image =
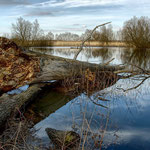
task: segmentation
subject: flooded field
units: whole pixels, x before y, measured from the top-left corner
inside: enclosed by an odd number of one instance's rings
[[[110,150],[125,150],[129,149],[136,150],[146,150],[150,149],[150,118],[149,120],[150,112],[150,82],[149,77],[141,83],[142,79],[137,77],[136,78],[126,79],[120,79],[115,83],[107,86],[101,90],[90,93],[86,92],[81,92],[73,94],[65,94],[51,89],[47,91],[30,105],[27,111],[31,113],[33,116],[35,124],[34,127],[37,131],[36,132],[36,137],[40,138],[43,145],[49,147],[49,144],[52,148],[53,145],[46,133],[45,128],[53,128],[58,130],[69,131],[74,131],[80,135],[80,140],[78,149],[93,150],[103,149]],[[85,61],[92,63],[105,63],[114,58],[114,59],[110,64],[116,65],[121,64],[128,64],[128,68],[132,68],[134,64],[142,69],[150,69],[150,50],[136,50],[124,48],[108,47],[110,48],[87,48],[78,55],[78,60]],[[44,54],[58,56],[72,59],[77,49],[71,49],[67,47],[63,48],[39,47],[29,49],[33,51],[39,52]],[[140,82],[140,86],[136,87]]]

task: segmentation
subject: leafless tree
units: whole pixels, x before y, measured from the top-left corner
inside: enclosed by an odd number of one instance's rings
[[[31,39],[32,29],[32,24],[28,21],[24,20],[21,16],[20,18],[18,18],[15,24],[12,24],[12,34],[13,38],[16,38],[20,40],[23,45],[26,43],[24,42]]]
[[[100,35],[99,40],[102,42],[106,42],[107,43],[113,40],[114,39],[114,35],[112,27],[112,25],[108,25],[108,27],[104,26],[102,27],[100,31]]]
[[[37,19],[33,22],[32,27],[32,41],[38,40],[41,36],[43,34],[43,30],[41,29]]]
[[[80,40],[82,40],[82,41],[88,37],[89,37],[90,34],[91,36],[92,30],[86,29],[84,33],[80,36]],[[95,40],[93,38],[93,34],[96,32],[94,32],[91,37],[90,40]]]
[[[40,39],[41,39],[41,38],[43,35],[44,34],[42,29],[41,29],[37,19],[33,22],[33,23],[20,17],[21,18],[18,18],[15,24],[12,24],[12,38],[18,40],[16,41],[20,41],[22,46],[27,45],[27,43],[29,44],[30,42],[31,40],[33,45],[34,43],[34,42]]]
[[[45,37],[47,41],[48,40],[54,40],[54,34],[52,32],[48,32]]]
[[[135,46],[137,48],[146,48],[150,46],[150,19],[147,17],[143,17],[143,16],[139,18],[135,17],[132,18],[124,23],[123,30],[122,29],[123,40],[128,44],[131,46]]]
[[[99,41],[100,39],[100,32],[99,31],[95,31],[93,34],[93,40]]]
[[[115,32],[115,39],[118,41],[123,41],[122,30],[123,29],[119,29],[119,30]]]
[[[94,31],[94,32],[91,37],[90,40],[94,40],[102,42],[106,43],[105,42],[107,43],[113,40],[114,40],[114,34],[113,30],[112,25],[108,25],[108,27],[104,26],[100,28],[100,31],[96,31],[98,30]],[[92,30],[87,29],[84,34],[81,35],[81,40],[86,39],[92,32]]]
[[[80,38],[79,35],[73,33],[68,32],[64,33],[56,34],[56,40],[70,41],[79,41]]]

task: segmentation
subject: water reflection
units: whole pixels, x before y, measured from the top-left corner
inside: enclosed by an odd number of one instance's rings
[[[92,62],[97,63],[103,63],[108,61],[112,59],[112,58],[116,58],[115,59],[112,63],[113,64],[134,64],[143,68],[149,68],[150,58],[149,60],[150,54],[150,49],[139,49],[127,48],[111,47],[101,48],[97,47],[93,48],[89,47],[91,48],[84,48],[84,49],[80,54],[78,57],[78,60],[84,61],[88,61],[92,63]],[[32,47],[34,48],[30,48],[30,50],[41,53],[50,55],[59,56],[67,58],[73,58],[78,49],[72,49],[69,47],[54,47],[56,48],[48,47],[44,48],[38,47],[40,48],[36,48]]]
[[[149,108],[150,106],[149,98],[150,94],[148,91],[150,90],[148,86],[142,85],[141,89],[136,91],[132,91],[125,93],[117,89],[118,85],[119,87],[124,83],[121,79],[116,84],[110,87],[103,90],[97,92],[89,96],[83,93],[76,97],[72,99],[68,98],[69,101],[65,100],[67,96],[57,93],[58,96],[51,91],[48,95],[42,98],[37,104],[38,110],[43,111],[46,107],[46,112],[51,113],[51,109],[56,108],[57,110],[46,118],[34,126],[37,129],[41,128],[36,134],[45,142],[49,143],[49,139],[46,134],[45,128],[49,127],[61,130],[72,130],[80,134],[81,138],[82,136],[81,147],[82,147],[84,143],[84,149],[90,150],[91,149],[100,149],[102,145],[103,149],[112,149],[114,146],[114,149],[138,149],[147,149],[150,145],[149,136],[150,124],[150,120],[148,119],[150,112]],[[103,105],[107,106],[107,109],[98,105],[95,105],[92,100]],[[64,106],[62,102],[62,107],[52,107],[55,106],[59,106],[60,101],[64,101]],[[99,96],[110,101],[103,101],[99,100]],[[55,104],[51,107],[47,105],[54,102]],[[47,99],[45,104],[43,99]],[[53,102],[53,98],[55,99]]]
[[[84,49],[83,47],[83,51],[79,54],[78,60],[84,61],[95,62],[93,63],[98,62],[104,62],[108,60],[113,57],[112,56],[113,54],[115,49],[113,47],[111,51],[109,48],[104,48],[94,47],[96,48],[89,47],[91,48],[85,47]],[[43,48],[41,47],[35,47],[30,48],[31,51],[38,52],[44,54],[58,56],[66,58],[70,58],[72,59],[78,50],[79,49],[73,49],[69,47],[54,47],[56,48],[48,47]]]
[[[95,59],[97,57],[102,57],[102,62],[104,62],[110,59],[111,59],[113,54],[112,55],[112,51],[111,51],[107,48],[99,48],[101,49],[96,49],[92,51],[92,55]]]
[[[149,135],[150,127],[150,120],[148,119],[150,114],[150,103],[149,99],[150,95],[150,86],[149,88],[150,79],[143,83],[139,88],[126,92],[118,89],[121,88],[128,89],[130,84],[131,86],[135,85],[139,82],[135,80],[134,81],[127,79],[119,79],[116,83],[109,87],[101,89],[90,94],[88,94],[84,91],[80,92],[79,94],[74,96],[72,95],[65,95],[57,92],[51,91],[37,101],[31,108],[31,110],[36,110],[36,115],[45,116],[38,120],[35,126],[36,129],[41,129],[36,132],[37,136],[41,138],[45,143],[49,144],[49,139],[45,132],[45,128],[53,128],[61,130],[72,130],[80,134],[81,138],[82,138],[80,148],[81,149],[83,148],[87,150],[93,149],[96,150],[100,148],[110,150],[115,149],[124,149],[122,150],[130,149],[134,150],[149,149],[150,145]],[[112,64],[118,64],[131,63],[139,66],[143,68],[149,68],[149,60],[150,52],[147,50],[142,51],[132,49],[120,48],[110,48],[105,49],[99,48],[84,50],[80,55],[78,59],[85,61],[100,63],[105,62],[110,59],[115,58]],[[74,54],[76,50],[53,49],[49,54],[60,56],[68,58],[73,58]],[[100,107],[105,106],[107,107]]]
[[[136,65],[142,68],[149,69],[150,65],[149,67],[150,59],[149,60],[150,56],[150,49],[127,49],[123,51],[121,55],[122,62],[125,63],[129,63],[135,65]]]

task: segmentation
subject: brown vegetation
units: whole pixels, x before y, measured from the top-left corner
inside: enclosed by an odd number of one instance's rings
[[[123,39],[127,44],[131,46],[135,46],[137,48],[145,48],[150,47],[150,19],[148,17],[144,17],[136,18],[138,17],[133,17],[133,18],[125,22],[123,28],[122,32],[123,38]]]
[[[79,48],[82,43],[82,41],[62,41],[53,40],[49,41],[35,41],[35,43],[33,44],[31,43],[26,45],[33,46],[45,46],[60,47],[67,47],[69,46],[75,48]],[[108,43],[97,41],[86,41],[84,45],[88,47],[104,47],[102,46],[107,47],[126,47],[127,45],[126,46],[125,42],[116,41],[108,42]]]
[[[23,53],[22,52],[20,48],[13,42],[5,38],[0,38],[0,78],[0,91],[2,92],[6,92],[13,89],[18,88],[18,86],[24,85],[27,81],[31,81],[35,75],[35,73],[40,71],[39,64],[39,59],[31,57]]]

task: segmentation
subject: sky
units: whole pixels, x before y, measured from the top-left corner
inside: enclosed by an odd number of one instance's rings
[[[71,32],[79,34],[83,33],[87,29],[93,29],[97,25],[107,22],[111,21],[114,30],[118,30],[122,27],[124,22],[128,20],[134,16],[140,17],[141,16],[146,16],[150,17],[150,0],[0,0],[0,35],[7,33],[11,33],[11,29],[12,23],[16,23],[17,18],[21,17],[32,22],[37,19],[39,23],[41,28],[46,32],[50,31],[54,33]]]

